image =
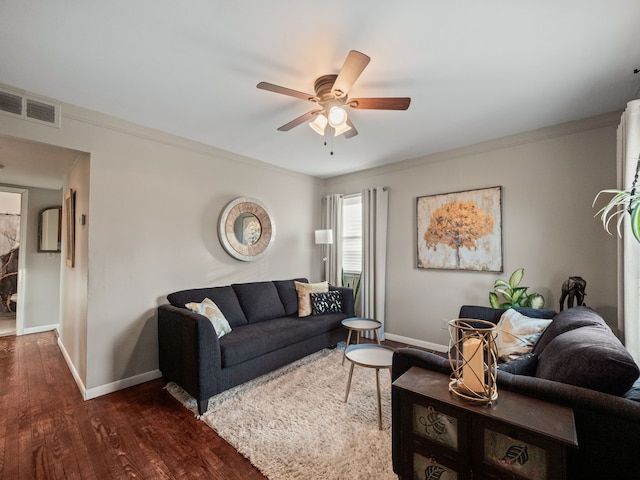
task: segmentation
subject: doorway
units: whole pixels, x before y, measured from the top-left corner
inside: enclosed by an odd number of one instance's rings
[[[19,267],[20,233],[21,214],[22,194],[0,188],[0,336],[16,335],[16,314],[18,307],[18,277]]]

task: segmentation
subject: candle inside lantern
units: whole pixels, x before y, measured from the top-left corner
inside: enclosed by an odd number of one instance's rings
[[[477,337],[468,337],[463,342],[462,355],[463,353],[462,382],[465,388],[472,392],[479,393],[484,391],[483,379],[484,377],[483,366],[484,362],[483,357],[482,340]]]

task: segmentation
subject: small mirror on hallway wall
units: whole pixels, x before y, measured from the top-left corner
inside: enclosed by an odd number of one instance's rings
[[[246,197],[239,197],[229,203],[223,210],[219,218],[218,233],[221,244],[227,253],[238,260],[247,261],[252,261],[262,257],[275,238],[275,226],[272,219],[265,206],[257,200]]]
[[[41,210],[39,214],[38,233],[38,252],[61,252],[61,228],[62,206],[53,206]]]

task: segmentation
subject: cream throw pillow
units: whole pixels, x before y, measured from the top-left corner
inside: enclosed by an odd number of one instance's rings
[[[294,281],[298,299],[298,316],[303,317],[311,315],[312,311],[310,295],[312,293],[319,293],[328,292],[328,282],[326,281],[318,283],[303,283]]]
[[[496,329],[498,334],[497,338],[498,354],[500,360],[505,361],[513,360],[532,351],[535,344],[541,335],[551,322],[551,319],[542,319],[532,318],[525,316],[513,309],[508,309],[502,315]]]
[[[200,314],[208,318],[213,326],[218,338],[221,337],[227,333],[231,332],[231,328],[228,322],[219,308],[213,301],[208,298],[205,298],[202,303],[191,302],[184,306],[190,310]]]

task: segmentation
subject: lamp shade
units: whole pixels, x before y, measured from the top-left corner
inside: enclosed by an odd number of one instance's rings
[[[315,230],[315,244],[333,244],[333,231],[330,229],[325,229],[321,230]]]
[[[350,130],[351,130],[351,126],[346,122],[334,128],[335,134],[335,136],[338,136]]]
[[[320,135],[324,135],[324,131],[327,124],[327,118],[322,114],[318,114],[315,119],[311,122],[309,124],[310,127]]]

